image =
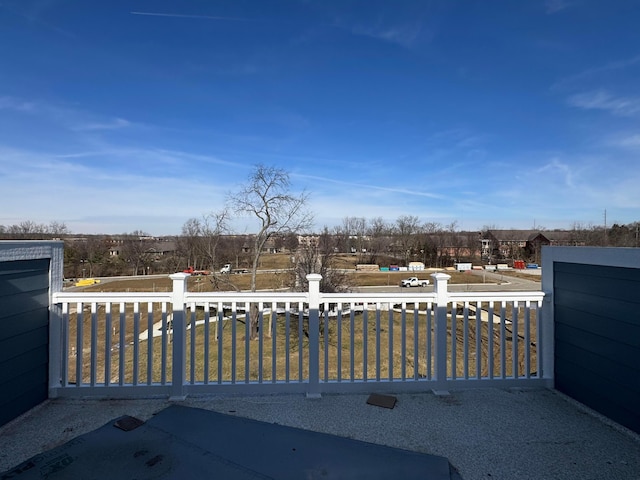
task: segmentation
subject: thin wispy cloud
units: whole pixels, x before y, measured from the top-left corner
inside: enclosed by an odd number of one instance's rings
[[[188,19],[203,19],[207,20],[228,21],[256,21],[257,19],[237,17],[217,16],[208,15],[192,14],[166,13],[155,12],[151,12],[131,11],[130,14],[135,15],[163,17],[183,18]]]
[[[557,159],[551,159],[553,160],[537,170],[538,173],[543,173],[550,176],[552,178],[559,178],[565,186],[571,189],[575,189],[574,176],[573,171],[570,165],[561,162]]]
[[[130,127],[134,124],[127,120],[120,118],[116,118],[111,121],[106,122],[90,123],[85,124],[74,127],[74,130],[81,131],[112,130],[121,129]]]
[[[395,25],[352,25],[349,29],[352,34],[359,36],[363,36],[398,45],[407,48],[412,48],[420,36],[422,31],[422,24],[415,20],[414,22]]]
[[[6,96],[0,96],[0,110],[12,110],[22,112],[33,112],[36,108],[36,104],[32,102],[22,100],[17,98]]]
[[[610,145],[623,148],[634,149],[640,149],[640,134],[635,134],[614,139],[609,142]]]
[[[640,114],[640,97],[633,97],[615,96],[604,89],[576,94],[571,96],[567,100],[569,105],[580,108],[590,110],[601,110],[606,111],[614,115],[623,116],[634,116]]]
[[[27,20],[30,24],[34,24],[43,27],[67,38],[73,40],[77,39],[76,35],[72,32],[66,29],[60,28],[59,26],[47,21],[43,20],[43,12],[49,8],[53,8],[53,5],[45,2],[39,2],[31,6],[31,11],[26,11],[10,7],[3,1],[0,5],[0,9],[3,9]]]
[[[575,2],[570,2],[566,0],[545,0],[545,12],[548,14],[554,14],[564,10],[570,7]]]
[[[399,193],[413,196],[433,198],[441,199],[444,198],[442,195],[420,190],[414,190],[396,187],[382,186],[378,185],[355,182],[352,180],[346,181],[333,178],[302,174],[299,173],[294,176],[301,178],[340,185],[355,189],[363,195],[369,190],[368,194],[371,194],[371,191],[377,191],[395,193]]]
[[[601,65],[586,69],[576,74],[561,79],[552,85],[551,91],[578,87],[583,84],[595,81],[610,74],[615,75],[620,75],[620,71],[636,66],[640,65],[640,54],[629,58],[617,60]]]

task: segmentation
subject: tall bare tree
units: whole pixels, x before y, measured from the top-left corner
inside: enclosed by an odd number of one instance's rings
[[[279,168],[257,164],[253,169],[246,183],[237,191],[228,195],[229,203],[236,212],[254,218],[258,221],[258,230],[254,237],[252,254],[253,258],[251,273],[251,291],[256,291],[256,276],[260,259],[267,241],[274,235],[285,235],[304,231],[311,227],[313,219],[312,215],[307,209],[308,194],[304,192],[297,194],[293,194],[288,171]],[[251,339],[257,338],[258,319],[257,305],[251,305]]]

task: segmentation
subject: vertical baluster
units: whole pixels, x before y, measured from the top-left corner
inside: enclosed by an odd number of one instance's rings
[[[543,371],[542,370],[542,356],[544,352],[542,350],[543,342],[542,338],[543,332],[541,313],[542,302],[538,300],[535,304],[535,313],[536,335],[536,375],[538,378],[542,378]],[[545,332],[544,331],[545,335],[550,335],[552,332]]]
[[[149,301],[147,304],[147,333],[148,331],[147,340],[147,385],[151,385],[153,382],[153,350],[154,334],[153,329],[154,323],[153,306],[154,308],[153,302]]]
[[[500,318],[500,375],[502,379],[506,378],[506,301],[501,301]],[[513,308],[513,304],[511,301],[512,306]]]
[[[406,342],[406,315],[407,303],[402,301],[401,306],[401,377],[402,381],[406,381],[406,365],[407,361]]]
[[[76,345],[76,386],[78,387],[82,385],[83,381],[82,375],[83,369],[83,344],[84,308],[83,303],[79,302],[76,305],[76,320],[77,324]]]
[[[264,303],[259,301],[258,326],[258,383],[263,384],[263,370],[264,348],[264,330],[263,326],[264,322]]]
[[[413,311],[414,340],[413,350],[414,380],[418,380],[420,378],[419,367],[420,352],[419,343],[419,322],[420,324],[419,313],[420,306],[419,302],[414,302],[413,305],[414,306]]]
[[[329,305],[326,301],[324,304],[323,321],[323,330],[324,352],[324,380],[326,383],[329,379],[329,336],[328,332],[329,330],[328,326],[329,318]]]
[[[337,381],[341,383],[342,377],[342,325],[343,305],[340,301],[337,305],[337,318],[336,316],[337,333]]]
[[[162,385],[166,385],[167,361],[168,334],[167,313],[167,303],[162,301],[161,305],[162,313],[161,312],[162,328],[162,335],[161,370],[161,378],[160,380]]]
[[[464,304],[463,317],[463,371],[464,379],[468,381],[469,375],[469,302],[465,300]]]
[[[301,303],[299,303],[298,320],[298,382],[303,382],[303,340],[304,336],[303,332],[304,312],[304,305]]]
[[[451,331],[450,335],[451,339],[451,378],[455,380],[457,377],[457,302],[451,302]]]
[[[525,304],[524,319],[524,374],[527,379],[531,377],[531,366],[530,362],[531,358],[531,350],[530,327],[530,313],[531,303],[528,299]]]
[[[482,315],[483,309],[482,302],[476,302],[475,327],[475,340],[476,338],[475,347],[476,360],[475,365],[476,371],[475,378],[479,380],[482,376]]]
[[[237,352],[237,305],[236,301],[232,301],[231,308],[231,326],[232,330],[231,335],[231,379],[232,385],[236,383]]]
[[[250,317],[250,305],[249,301],[244,303],[245,307],[245,383],[249,383],[250,365],[250,334],[251,336],[250,327],[251,320]]]
[[[494,334],[493,330],[494,318],[494,302],[490,300],[489,304],[488,325],[488,357],[487,361],[488,369],[488,377],[493,380],[494,374]]]
[[[381,305],[378,301],[376,304],[376,319],[375,336],[376,352],[375,363],[376,377],[376,381],[380,381],[381,363]]]
[[[69,335],[69,306],[68,302],[62,302],[62,324],[61,328],[62,340],[62,359],[63,359],[61,371],[62,385],[64,387],[68,386],[69,382],[69,344],[70,340]]]
[[[393,303],[389,301],[388,306],[388,362],[389,380],[392,381],[394,373],[393,370],[394,350],[393,341],[394,337],[393,333],[394,329],[393,314]]]
[[[519,361],[518,342],[519,342],[518,335],[518,326],[519,306],[519,302],[513,302],[512,329],[512,371],[512,375],[514,379],[519,377],[518,365]]]
[[[272,301],[271,306],[271,328],[270,332],[271,336],[272,366],[271,379],[273,384],[278,380],[277,375],[277,314],[278,304]]]
[[[133,332],[133,385],[138,385],[139,365],[139,337],[140,321],[139,302],[135,302],[133,306],[134,307]]]
[[[355,381],[355,350],[354,345],[355,323],[355,303],[351,301],[350,306],[350,344],[349,348],[350,356],[350,380],[351,382]]]
[[[427,305],[426,332],[426,352],[425,350],[426,358],[426,377],[428,380],[432,380],[432,312],[433,305],[430,301]]]
[[[112,336],[112,322],[111,303],[106,301],[105,306],[105,354],[104,377],[104,385],[108,387],[110,383],[111,371],[111,365],[112,357],[111,352],[112,344],[111,340]]]
[[[97,368],[97,349],[98,345],[97,334],[97,306],[96,302],[91,302],[91,327],[90,350],[90,386],[96,386]]]
[[[368,303],[363,301],[363,373],[362,378],[364,382],[368,380],[368,318]]]
[[[190,348],[189,350],[190,354],[190,384],[194,384],[196,380],[196,375],[195,371],[196,365],[196,311],[197,311],[195,302],[192,302],[190,306]]]
[[[125,372],[126,338],[126,314],[125,303],[121,302],[119,305],[119,378],[118,385],[123,386],[125,382]]]
[[[290,380],[290,343],[291,339],[290,336],[291,334],[290,329],[291,303],[287,301],[285,304],[285,331],[284,335],[285,351],[285,377],[284,379],[287,384]]]
[[[218,360],[217,379],[219,384],[223,383],[224,377],[224,341],[223,337],[224,321],[224,309],[223,304],[219,301],[217,311],[217,321],[216,325],[217,329],[217,362]],[[206,312],[208,312],[208,302],[206,308],[207,306]],[[207,325],[209,321],[207,318]]]
[[[209,383],[210,375],[209,367],[210,359],[210,344],[211,340],[210,335],[210,319],[209,302],[205,302],[203,310],[204,314],[203,337],[204,335],[203,350],[203,382],[205,385]]]

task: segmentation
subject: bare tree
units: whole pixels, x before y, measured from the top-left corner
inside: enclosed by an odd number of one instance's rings
[[[408,265],[412,251],[416,244],[417,238],[416,234],[418,233],[420,228],[419,219],[417,216],[403,215],[396,220],[396,234],[401,252],[400,252],[404,259],[405,265]]]
[[[228,200],[237,213],[253,217],[258,220],[258,231],[254,237],[253,252],[253,259],[251,273],[251,291],[256,291],[256,278],[259,261],[266,243],[274,235],[284,235],[304,231],[312,225],[313,216],[306,208],[308,197],[306,192],[296,195],[292,193],[289,173],[282,169],[258,164],[254,168],[246,184],[238,191],[228,195]],[[251,339],[257,338],[257,308],[251,307]]]
[[[187,263],[183,268],[190,266],[194,266],[194,268],[198,268],[197,261],[198,246],[199,238],[202,228],[200,220],[196,218],[190,218],[182,225],[182,233],[178,241],[179,249],[184,257],[186,257]]]
[[[203,217],[201,233],[202,235],[202,240],[200,243],[200,252],[209,269],[213,272],[217,264],[217,253],[221,238],[224,233],[228,232],[228,227],[229,213],[226,208],[219,211],[208,214]]]
[[[368,242],[367,255],[367,259],[366,263],[378,264],[380,255],[388,253],[391,242],[391,236],[393,227],[386,222],[382,217],[376,217],[369,221],[367,231]]]
[[[133,275],[138,275],[140,269],[149,264],[150,260],[150,255],[148,252],[151,242],[151,238],[147,233],[137,230],[129,234],[125,234],[122,246],[122,257],[124,261],[128,263]]]
[[[317,237],[317,241],[311,242],[304,245],[300,245],[296,254],[295,269],[295,284],[293,288],[297,290],[308,291],[308,284],[307,275],[313,273],[317,273],[321,275],[320,290],[324,292],[334,293],[348,290],[348,279],[345,273],[337,267],[336,263],[338,238],[332,234],[326,226],[325,226],[321,234]]]

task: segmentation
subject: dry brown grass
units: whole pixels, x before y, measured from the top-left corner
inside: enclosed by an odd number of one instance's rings
[[[104,280],[99,284],[82,288],[83,291],[110,292],[118,291],[131,292],[156,291],[170,291],[172,287],[170,278],[166,277],[137,277],[130,279]],[[188,280],[188,290],[193,291],[232,291],[237,290],[246,291],[250,289],[251,273],[240,274],[201,276],[191,276]],[[401,279],[413,276],[432,281],[431,275],[432,271],[427,270],[419,272],[356,272],[355,270],[346,274],[348,285],[353,287],[368,286],[398,286]],[[276,271],[259,271],[256,280],[258,290],[287,289],[292,283],[292,271],[288,270]],[[482,277],[467,273],[462,273],[454,271],[445,271],[451,278],[448,283],[457,284],[482,283]]]

